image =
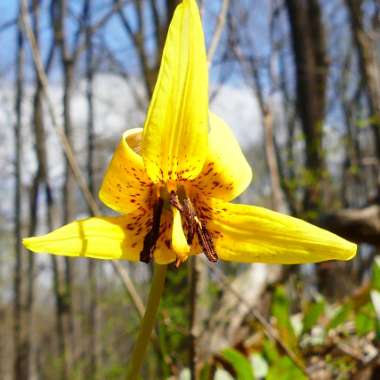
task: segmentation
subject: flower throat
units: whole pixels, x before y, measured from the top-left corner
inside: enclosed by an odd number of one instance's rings
[[[164,209],[174,208],[179,211],[186,233],[187,244],[191,247],[196,235],[204,253],[210,262],[216,262],[218,258],[213,242],[212,238],[204,223],[198,217],[194,206],[187,194],[183,186],[179,186],[178,191],[171,190],[170,193],[165,187],[161,187],[159,194],[153,208],[153,221],[151,229],[146,235],[144,239],[142,251],[140,253],[140,261],[148,263],[152,260],[155,248],[161,232],[160,231],[161,217]],[[178,254],[176,264],[177,267],[184,261]]]

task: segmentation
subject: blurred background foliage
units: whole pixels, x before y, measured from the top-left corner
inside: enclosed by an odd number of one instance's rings
[[[212,266],[200,257],[177,269],[171,266],[157,324],[141,378],[146,379],[380,379],[380,263],[377,258],[380,242],[380,6],[378,0],[200,0],[210,67],[210,108],[229,122],[254,170],[254,181],[238,201],[258,204],[301,217],[361,244],[358,254],[353,262],[297,266],[242,265],[221,263]],[[0,379],[116,380],[123,379],[144,308],[152,271],[146,264],[113,263],[67,259],[26,253],[20,244],[21,237],[44,232],[75,218],[91,215],[103,207],[95,197],[105,169],[123,130],[141,126],[157,74],[168,23],[178,2],[174,0],[3,0],[0,4],[0,83],[0,167],[2,174],[0,190]],[[65,155],[62,140],[67,142]]]

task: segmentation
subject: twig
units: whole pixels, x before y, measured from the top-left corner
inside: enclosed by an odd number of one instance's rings
[[[119,264],[120,265],[114,265],[114,267],[115,271],[118,275],[133,301],[133,303],[137,311],[141,318],[144,315],[145,311],[145,307],[130,277],[128,272],[123,266]],[[114,264],[118,264],[119,263],[113,262]]]
[[[44,69],[41,57],[34,34],[29,24],[27,12],[27,0],[22,0],[22,9],[20,21],[22,29],[23,29],[30,44],[33,58],[38,76],[41,83],[42,89],[45,99],[52,124],[59,138],[76,182],[81,190],[88,205],[94,215],[100,215],[100,210],[88,187],[85,179],[82,174],[66,135],[62,126],[59,125],[50,93],[48,80]],[[143,303],[131,279],[120,263],[115,261],[111,261],[112,265],[131,297],[133,304],[141,317],[141,306]]]
[[[130,0],[125,0],[123,1],[116,3],[118,4],[113,4],[110,10],[102,17],[86,30],[91,35],[95,34],[101,27],[103,27],[114,14],[115,13],[124,7]],[[87,47],[87,44],[85,40],[82,44],[78,44],[78,45],[74,53],[75,58],[81,54]]]
[[[213,34],[207,54],[208,58],[208,62],[210,66],[211,65],[218,45],[225,25],[226,17],[230,2],[230,0],[223,0],[218,17],[216,26]]]

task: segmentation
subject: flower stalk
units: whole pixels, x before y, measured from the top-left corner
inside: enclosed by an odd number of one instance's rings
[[[154,264],[154,268],[153,277],[145,313],[143,318],[141,324],[137,340],[134,347],[130,364],[126,380],[137,380],[139,377],[141,369],[148,345],[152,334],[161,297],[164,289],[167,265]]]

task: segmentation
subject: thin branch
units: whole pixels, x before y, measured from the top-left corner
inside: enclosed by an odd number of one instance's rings
[[[113,3],[111,8],[107,13],[91,26],[92,27],[87,28],[86,33],[87,35],[91,36],[96,33],[99,29],[105,25],[114,14],[125,6],[130,0],[125,0],[117,3]],[[76,49],[73,54],[73,56],[74,62],[80,54],[87,48],[87,43],[86,38],[81,45],[78,42],[78,45]]]
[[[122,282],[125,288],[128,292],[132,300],[136,310],[141,318],[143,316],[145,312],[145,307],[130,277],[128,272],[123,266],[116,262],[112,262],[115,264],[114,267],[115,272],[117,273],[120,279],[122,279]]]
[[[209,48],[207,53],[209,66],[210,65],[211,66],[218,45],[225,25],[226,19],[227,14],[230,3],[230,0],[223,0],[218,17],[216,26],[213,34],[211,40]]]

